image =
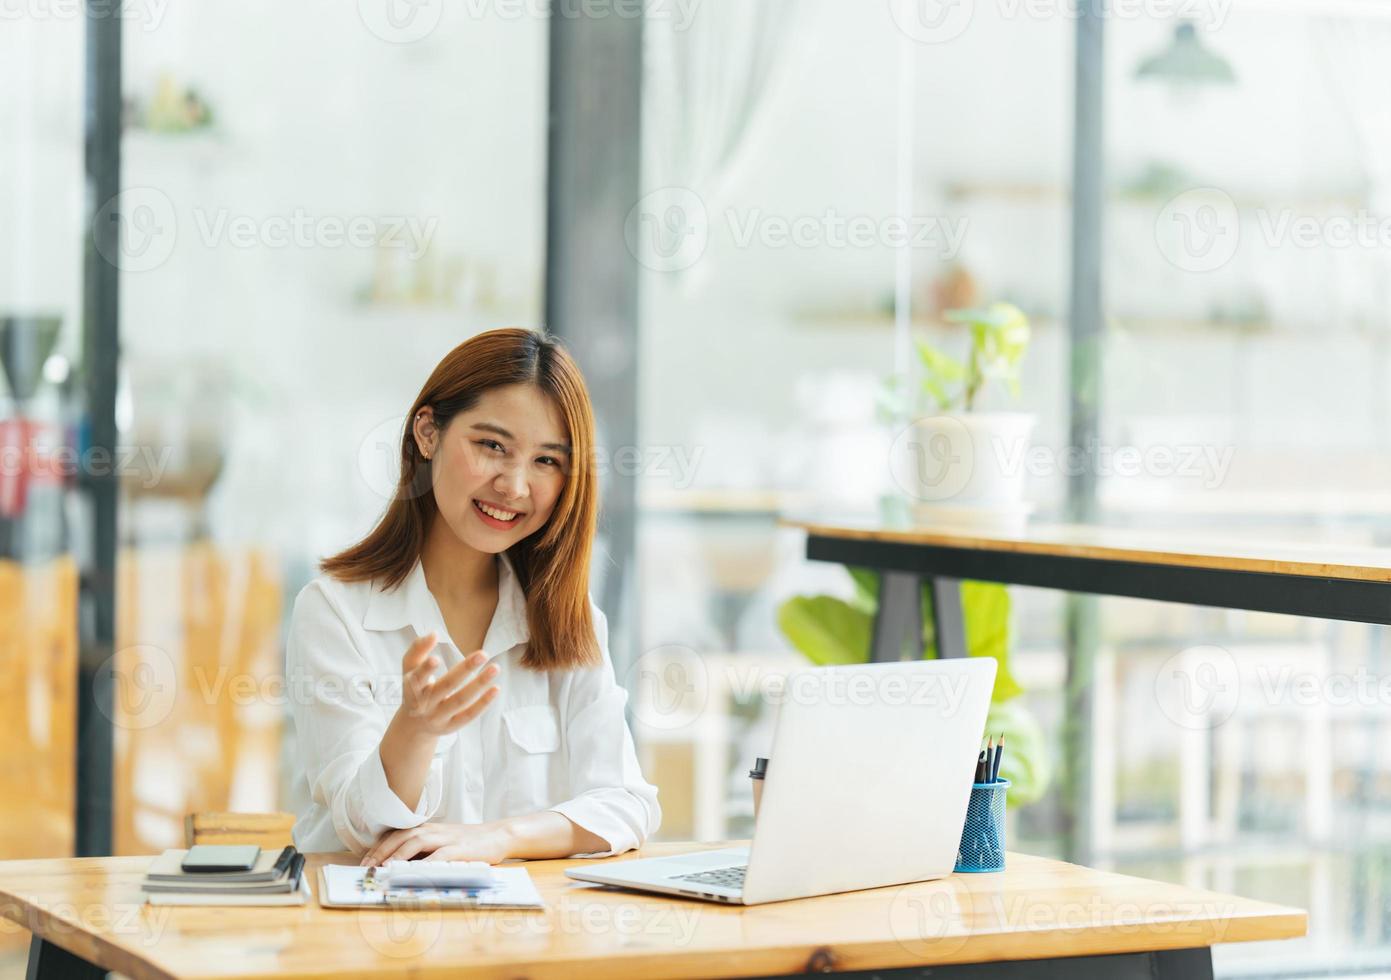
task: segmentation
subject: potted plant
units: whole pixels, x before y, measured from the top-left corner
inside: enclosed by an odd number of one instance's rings
[[[966,326],[970,343],[964,359],[959,360],[921,338],[916,341],[919,368],[916,387],[899,380],[889,386],[883,408],[892,418],[913,420],[897,435],[890,460],[895,481],[911,500],[917,520],[958,523],[1022,523],[1030,508],[1023,502],[1026,452],[1036,418],[1032,413],[979,410],[983,395],[992,385],[1000,384],[1018,398],[1020,366],[1030,339],[1030,324],[1024,313],[1011,303],[996,303],[982,309],[949,311],[945,320]]]

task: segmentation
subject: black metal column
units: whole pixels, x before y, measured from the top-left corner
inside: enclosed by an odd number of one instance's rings
[[[82,374],[89,422],[92,459],[114,459],[117,440],[115,410],[118,351],[118,268],[104,257],[118,255],[119,212],[110,212],[112,221],[96,222],[97,213],[120,192],[120,125],[122,105],[121,23],[108,4],[91,4],[87,5],[84,107],[87,236],[85,242]],[[77,706],[76,811],[76,853],[80,856],[111,854],[113,834],[113,692],[111,662],[115,641],[115,575],[119,486],[114,466],[95,467],[82,475],[82,488],[91,519],[92,540],[76,549],[83,560],[79,614],[79,660]]]
[[[1099,434],[1104,319],[1103,304],[1103,224],[1105,200],[1104,147],[1104,22],[1108,12],[1104,0],[1079,5],[1076,36],[1073,185],[1072,192],[1072,254],[1069,308],[1070,367],[1070,444],[1085,455]],[[1087,864],[1091,855],[1090,801],[1092,796],[1090,757],[1094,665],[1099,639],[1099,609],[1095,597],[1071,595],[1065,600],[1065,632],[1068,655],[1062,777],[1065,858]],[[1067,499],[1068,519],[1077,523],[1096,518],[1096,470],[1089,463],[1069,476]]]
[[[586,375],[597,418],[603,492],[600,531],[607,561],[599,603],[610,619],[610,650],[619,669],[631,661],[635,618],[630,598],[636,558],[636,467],[619,465],[637,451],[638,265],[624,241],[624,219],[640,197],[642,19],[624,16],[585,16],[577,11],[551,17],[545,319],[549,329],[564,339]]]
[[[916,574],[884,570],[880,575],[879,601],[872,628],[870,658],[871,662],[898,662],[905,658],[915,660],[922,658],[923,640],[921,590],[924,579]]]

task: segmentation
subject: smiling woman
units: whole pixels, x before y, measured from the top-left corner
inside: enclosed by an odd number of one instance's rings
[[[588,572],[596,521],[593,412],[579,368],[556,341],[532,331],[510,328],[481,334],[456,348],[435,368],[414,403],[401,446],[401,473],[393,499],[379,523],[362,541],[322,563],[323,575],[299,593],[290,629],[287,669],[292,688],[298,757],[312,802],[295,826],[295,842],[305,851],[351,849],[366,863],[408,858],[488,860],[616,853],[639,846],[660,822],[655,790],[641,775],[623,713],[627,694],[614,681],[604,616],[588,597]]]

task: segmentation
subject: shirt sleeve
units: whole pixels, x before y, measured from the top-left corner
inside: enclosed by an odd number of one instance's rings
[[[625,716],[627,691],[616,682],[609,651],[606,617],[591,601],[602,664],[570,671],[563,712],[572,798],[551,808],[605,841],[610,849],[574,856],[599,857],[622,853],[641,846],[659,827],[661,816],[656,787],[644,780],[637,759],[634,744]]]
[[[442,801],[443,776],[441,755],[437,751],[417,807],[409,808],[389,786],[378,747],[400,698],[401,672],[389,677],[373,671],[356,646],[343,618],[319,582],[311,582],[297,597],[288,634],[286,673],[298,758],[313,802],[327,810],[340,842],[353,853],[364,853],[386,830],[415,827],[431,819]]]

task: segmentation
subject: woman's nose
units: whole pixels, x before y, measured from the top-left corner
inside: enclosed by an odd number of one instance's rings
[[[525,472],[521,466],[507,466],[499,473],[494,485],[496,491],[510,499],[516,498],[524,495],[526,491],[526,485]]]

